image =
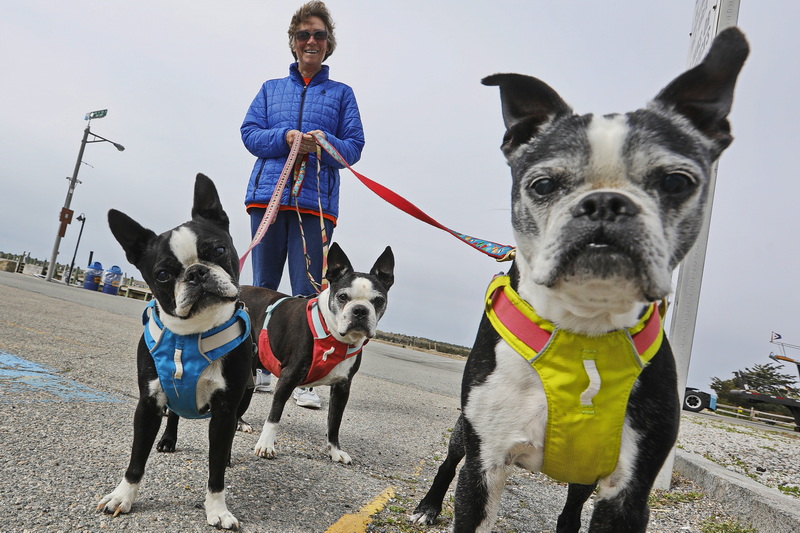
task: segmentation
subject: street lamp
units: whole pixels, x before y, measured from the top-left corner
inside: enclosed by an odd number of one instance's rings
[[[100,110],[88,113],[84,119],[88,121],[84,132],[78,156],[72,177],[68,178],[70,181],[69,187],[64,206],[61,211],[59,219],[60,224],[55,241],[46,277],[46,281],[52,281],[53,275],[55,270],[57,257],[61,240],[64,236],[66,231],[66,226],[71,223],[73,211],[69,209],[74,191],[76,186],[79,182],[77,178],[82,160],[86,144],[98,142],[108,142],[115,146],[118,151],[122,151],[125,149],[122,145],[100,136],[90,131],[90,123],[92,118],[102,118],[106,116],[108,110]],[[89,141],[89,135],[94,137]]]
[[[74,253],[66,278],[66,284],[69,285],[71,284],[71,276],[74,266],[75,261],[83,230],[86,217],[84,213],[80,213],[82,214],[77,217],[77,221],[81,222],[81,226]]]

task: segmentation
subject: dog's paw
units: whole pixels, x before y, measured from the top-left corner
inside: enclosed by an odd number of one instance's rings
[[[165,436],[160,439],[157,444],[156,448],[158,452],[167,453],[174,453],[176,449],[176,440]]]
[[[267,444],[266,442],[262,442],[262,439],[259,439],[254,449],[254,454],[263,458],[272,459],[276,458],[276,450],[274,444]]]
[[[347,465],[352,464],[352,460],[350,456],[345,452],[336,447],[329,443],[328,443],[327,447],[330,458],[335,462],[339,462]]]
[[[242,419],[241,418],[238,420],[237,427],[237,431],[239,431],[245,433],[252,433],[253,431],[253,427],[248,423]]]
[[[215,493],[207,492],[205,503],[205,507],[207,518],[207,523],[219,529],[235,530],[239,530],[239,523],[235,516],[228,510],[225,501],[224,492]]]
[[[414,512],[409,518],[412,523],[418,525],[432,525],[436,520],[441,510],[421,505],[416,508]]]
[[[276,451],[274,447],[262,448],[256,446],[254,451],[257,456],[268,459],[274,459],[276,456]]]
[[[266,422],[263,428],[259,438],[255,446],[254,451],[255,455],[269,459],[274,459],[276,455],[276,449],[275,447],[277,424],[275,423]]]
[[[138,493],[139,484],[131,484],[123,479],[114,491],[101,499],[97,506],[97,510],[109,514],[113,514],[115,517],[121,513],[124,514],[129,513],[137,497]]]

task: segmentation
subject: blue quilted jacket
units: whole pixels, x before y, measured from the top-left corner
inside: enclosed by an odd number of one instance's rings
[[[271,197],[290,150],[285,137],[289,130],[296,129],[304,133],[314,130],[324,131],[327,139],[351,165],[359,161],[365,141],[360,115],[353,90],[349,86],[329,79],[329,66],[323,65],[306,88],[296,63],[290,66],[289,77],[265,81],[251,105],[241,127],[241,134],[244,145],[257,158],[247,188],[245,203],[248,207],[254,204],[266,205]],[[338,217],[339,199],[339,164],[323,150],[320,168],[320,193],[323,212],[334,219]],[[306,175],[298,200],[300,208],[319,212],[316,174],[317,164],[315,154],[310,154]],[[295,206],[288,197],[292,186],[288,183],[281,198],[281,204]]]

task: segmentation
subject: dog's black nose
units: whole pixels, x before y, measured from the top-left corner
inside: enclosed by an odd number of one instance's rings
[[[586,217],[590,220],[595,221],[616,222],[622,217],[631,217],[639,214],[639,209],[629,197],[619,193],[606,191],[592,193],[583,198],[579,204],[573,208],[572,213],[574,218]]]
[[[190,284],[200,285],[204,282],[207,276],[209,269],[204,265],[194,265],[187,270],[185,274],[185,281]]]
[[[369,309],[364,306],[354,306],[351,311],[353,318],[357,319],[361,319],[366,318],[369,314]]]

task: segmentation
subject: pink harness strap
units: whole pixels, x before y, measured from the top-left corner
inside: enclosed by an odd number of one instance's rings
[[[494,291],[492,298],[492,305],[495,313],[505,325],[517,338],[531,348],[537,353],[541,351],[550,339],[551,333],[543,329],[522,313],[518,307],[514,305],[505,293],[502,286]]]
[[[513,335],[536,352],[540,352],[551,338],[551,333],[530,320],[508,297],[502,287],[498,287],[492,295],[492,306],[496,315]],[[641,355],[654,344],[661,330],[661,322],[658,315],[659,309],[654,302],[652,313],[642,329],[631,336],[632,340],[637,352]]]

